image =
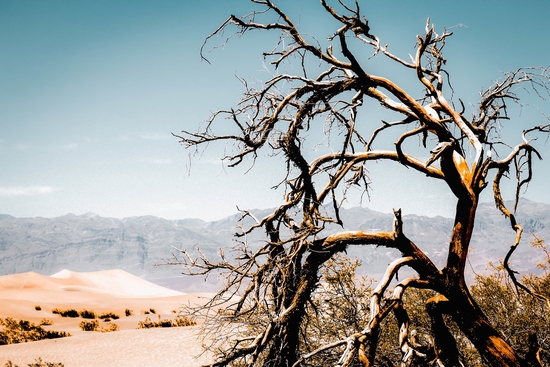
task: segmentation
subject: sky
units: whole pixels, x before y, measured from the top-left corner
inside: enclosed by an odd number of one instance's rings
[[[209,63],[202,61],[199,54],[203,40],[231,14],[244,15],[257,8],[247,0],[70,1],[62,0],[0,0],[0,213],[21,217],[50,217],[91,212],[108,217],[151,215],[172,219],[186,218],[219,219],[235,213],[238,208],[249,209],[273,207],[280,203],[282,192],[269,189],[281,179],[274,167],[285,162],[261,158],[252,170],[227,168],[219,159],[225,146],[212,146],[190,160],[189,153],[171,134],[184,130],[195,131],[213,111],[230,108],[238,102],[243,90],[236,76],[259,81],[269,78],[262,65],[261,53],[270,47],[260,32],[233,39],[224,47],[211,50],[208,54]],[[546,18],[550,12],[550,2],[543,0],[511,1],[390,0],[386,1],[360,1],[364,14],[370,21],[371,30],[401,56],[414,52],[415,35],[422,32],[429,16],[438,30],[458,25],[445,48],[455,90],[466,103],[476,103],[480,89],[487,87],[505,71],[521,67],[550,65],[550,36]],[[373,167],[371,200],[363,200],[362,205],[385,213],[400,206],[404,213],[451,216],[454,208],[454,199],[440,183],[428,183],[424,178],[394,166]],[[302,29],[319,37],[329,36],[334,29],[328,27],[330,21],[317,0],[285,0],[275,2],[294,17]],[[550,204],[546,183],[550,178],[546,161],[537,164],[536,177],[524,197]],[[527,111],[518,117],[519,127],[544,123],[542,116]],[[533,100],[538,109],[550,115],[549,101]],[[541,145],[541,152],[550,154],[547,145]],[[346,206],[360,205],[358,201],[350,200]],[[206,50],[221,42],[215,39]]]

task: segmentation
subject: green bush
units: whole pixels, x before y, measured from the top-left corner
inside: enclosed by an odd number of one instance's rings
[[[71,336],[70,334],[62,331],[45,330],[40,325],[36,325],[26,320],[20,320],[18,321],[10,317],[3,319],[0,318],[0,326],[4,327],[0,332],[0,345],[13,344],[40,340],[45,339],[51,339]]]

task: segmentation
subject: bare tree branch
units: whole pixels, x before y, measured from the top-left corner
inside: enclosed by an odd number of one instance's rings
[[[176,136],[185,147],[195,149],[213,143],[233,143],[224,158],[229,167],[240,165],[247,159],[271,159],[283,165],[287,172],[274,185],[285,191],[281,204],[263,218],[257,218],[249,211],[243,210],[235,258],[228,259],[222,249],[217,262],[200,253],[196,260],[183,248],[181,261],[192,274],[210,275],[222,271],[227,282],[205,308],[193,312],[206,314],[205,332],[214,342],[211,347],[219,357],[211,366],[231,365],[272,367],[284,365],[300,366],[328,355],[337,366],[372,366],[377,357],[380,334],[389,317],[395,317],[400,331],[395,339],[403,366],[417,364],[460,365],[460,350],[444,318],[450,318],[491,366],[524,366],[526,362],[492,326],[469,292],[464,276],[480,195],[492,178],[496,206],[509,220],[517,237],[503,263],[516,287],[530,291],[516,279],[509,263],[523,230],[505,204],[501,192],[501,179],[508,175],[516,178],[515,203],[533,178],[533,157],[541,158],[530,135],[550,133],[550,124],[541,124],[525,130],[519,144],[506,141],[498,134],[501,122],[511,120],[507,107],[510,102],[520,103],[519,90],[530,90],[541,99],[550,95],[549,68],[526,68],[507,73],[482,93],[470,120],[465,117],[466,108],[461,99],[455,100],[443,50],[452,33],[446,30],[439,34],[428,18],[424,33],[416,37],[416,53],[407,61],[390,51],[373,32],[357,1],[352,6],[341,0],[337,2],[320,1],[329,18],[339,24],[333,32],[317,38],[303,34],[287,12],[270,0],[251,0],[256,10],[242,17],[232,15],[207,37],[200,51],[203,60],[205,47],[231,31],[222,45],[235,35],[241,36],[250,31],[276,33],[280,38],[262,54],[273,77],[256,87],[242,80],[245,89],[242,99],[234,108],[215,113],[198,132],[184,131]],[[339,214],[341,203],[349,199],[348,190],[352,186],[369,194],[368,166],[391,161],[422,175],[444,182],[457,201],[454,224],[447,243],[442,243],[442,251],[447,251],[447,260],[442,270],[406,236],[400,211],[395,211],[394,228],[386,231],[334,230],[334,224],[345,226]],[[370,306],[356,307],[355,311],[364,315],[361,321],[330,340],[308,334],[312,323],[325,312],[315,299],[322,270],[350,246],[373,246],[400,250],[401,257],[389,265],[385,274],[370,294]],[[408,287],[430,290],[436,294],[426,304],[430,320],[433,343],[421,345],[415,342],[415,333],[410,329],[412,310],[406,308],[403,295]],[[378,55],[411,75],[423,95],[420,99],[385,75],[375,75],[370,60]],[[369,123],[370,101],[392,116],[381,125]],[[265,232],[266,242],[248,243],[249,234],[260,229]],[[414,275],[399,283],[396,274],[403,265],[413,270]],[[409,137],[418,137],[421,142],[418,150],[409,149]],[[367,47],[371,58],[364,59],[356,47]],[[318,76],[310,77],[313,68]]]

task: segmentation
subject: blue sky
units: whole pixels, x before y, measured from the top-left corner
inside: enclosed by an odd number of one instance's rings
[[[261,53],[265,46],[259,33],[232,40],[225,48],[209,53],[210,64],[200,61],[199,52],[203,39],[232,13],[239,15],[249,13],[255,6],[246,0],[158,1],[49,1],[0,0],[0,212],[20,217],[46,217],[93,212],[103,216],[120,217],[150,214],[167,218],[199,217],[210,221],[235,213],[237,205],[246,209],[272,207],[279,202],[282,193],[269,190],[279,179],[271,163],[260,162],[254,170],[244,175],[244,169],[225,169],[218,159],[223,147],[212,147],[189,163],[188,154],[169,133],[184,129],[192,131],[215,110],[230,107],[240,99],[241,86],[235,76],[264,80],[268,75],[262,70]],[[438,30],[460,24],[448,42],[446,53],[456,92],[466,102],[476,103],[479,91],[500,76],[500,72],[524,66],[550,65],[550,40],[546,16],[550,13],[550,1],[432,1],[392,0],[383,2],[361,1],[365,14],[370,20],[371,30],[401,56],[414,52],[415,35],[422,32],[429,16]],[[364,206],[387,212],[393,207],[402,207],[405,213],[449,216],[453,209],[453,199],[442,186],[426,186],[426,180],[392,166],[389,171],[374,166],[372,200],[363,202]],[[277,1],[298,20],[301,28],[321,38],[330,35],[329,20],[316,0]],[[547,162],[537,164],[539,172],[525,196],[549,204]],[[518,119],[518,127],[544,122],[539,115],[524,112]],[[534,100],[540,109],[550,115],[549,102]],[[408,184],[394,187],[386,182],[397,182],[402,177]],[[550,153],[545,145],[541,152]]]

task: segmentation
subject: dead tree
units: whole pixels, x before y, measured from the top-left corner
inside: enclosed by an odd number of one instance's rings
[[[231,16],[205,40],[205,45],[227,31],[239,36],[250,31],[277,32],[280,40],[263,54],[274,70],[274,75],[257,89],[244,82],[246,92],[235,108],[217,112],[199,132],[184,131],[177,136],[185,147],[194,148],[220,141],[232,142],[234,150],[224,157],[229,168],[267,156],[286,165],[286,175],[279,180],[285,191],[284,200],[270,215],[257,219],[243,211],[243,218],[252,218],[256,221],[238,234],[243,241],[237,259],[227,259],[223,253],[220,261],[188,256],[185,262],[194,274],[227,271],[227,284],[210,303],[213,309],[222,304],[232,304],[226,311],[217,313],[216,332],[210,335],[228,340],[217,350],[218,358],[212,366],[238,365],[255,366],[305,366],[313,356],[331,351],[340,355],[336,366],[373,365],[382,320],[392,313],[400,326],[399,342],[403,366],[412,365],[426,356],[412,339],[403,295],[410,288],[430,289],[438,294],[425,305],[432,320],[433,360],[439,366],[461,366],[454,337],[442,316],[450,317],[490,366],[524,366],[532,364],[521,357],[523,352],[514,350],[489,322],[470,294],[464,276],[480,193],[488,187],[493,190],[496,206],[508,219],[516,236],[504,264],[514,276],[507,262],[521,239],[522,228],[502,199],[501,178],[509,177],[517,179],[516,202],[521,190],[532,180],[532,160],[541,157],[532,144],[535,133],[547,134],[550,130],[548,123],[527,128],[516,142],[504,142],[499,132],[501,124],[509,124],[508,104],[519,103],[518,87],[533,89],[540,97],[548,94],[549,77],[547,68],[524,68],[506,73],[481,95],[480,101],[468,112],[461,100],[454,101],[443,49],[451,33],[446,30],[438,34],[428,18],[424,34],[416,37],[416,53],[405,58],[396,55],[373,33],[357,2],[351,7],[338,0],[338,8],[322,0],[320,5],[340,26],[322,42],[302,33],[290,17],[271,0],[252,0],[257,10],[243,17]],[[368,191],[368,164],[390,160],[431,180],[442,180],[456,198],[454,225],[448,243],[440,244],[449,250],[445,265],[440,269],[406,235],[399,210],[395,211],[394,227],[386,232],[343,231],[326,234],[327,223],[341,224],[339,209],[349,187],[359,186]],[[370,309],[361,327],[350,331],[347,338],[331,341],[306,353],[307,335],[302,334],[304,322],[315,314],[309,301],[319,282],[319,271],[327,261],[352,246],[373,246],[398,249],[403,257],[390,264],[371,296]],[[369,70],[369,62],[376,57],[397,65],[411,74],[417,87],[409,92],[392,80],[390,75],[376,75]],[[372,122],[363,105],[369,99],[399,118],[394,121]],[[325,151],[312,158],[311,142],[320,131],[329,141]],[[267,242],[255,248],[247,246],[246,235],[260,229],[266,232]],[[398,281],[391,293],[388,287],[401,267],[410,267],[417,276]],[[398,138],[392,144],[385,144],[384,135],[398,130]],[[415,150],[405,143],[417,138],[420,146]],[[215,132],[223,124],[224,134]],[[299,70],[294,75],[283,70]],[[221,334],[225,326],[231,334]]]

